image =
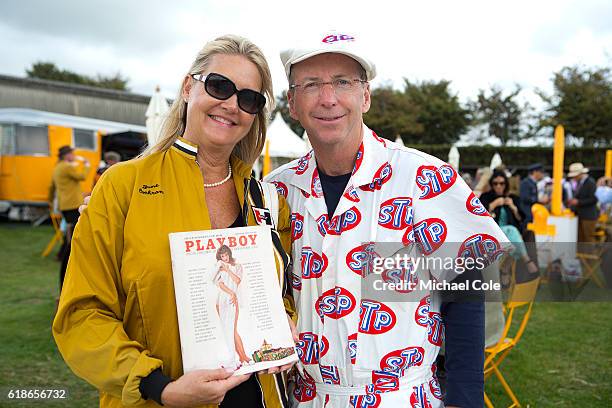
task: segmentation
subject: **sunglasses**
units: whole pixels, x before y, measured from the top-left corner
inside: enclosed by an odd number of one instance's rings
[[[492,185],[497,186],[495,185],[499,185],[502,186],[507,184],[504,182],[492,182]]]
[[[221,100],[228,100],[232,95],[237,94],[238,107],[249,114],[257,114],[262,110],[266,103],[266,99],[264,95],[259,92],[249,89],[244,89],[238,90],[233,82],[228,78],[216,73],[211,73],[206,76],[203,74],[192,74],[191,77],[196,80],[204,83],[205,90],[211,97]]]

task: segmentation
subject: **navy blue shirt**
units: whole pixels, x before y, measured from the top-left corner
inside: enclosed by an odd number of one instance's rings
[[[445,325],[445,364],[446,376],[445,405],[474,408],[483,406],[484,382],[483,370],[484,360],[485,312],[481,294],[471,293],[471,301],[467,301],[463,297],[442,303],[441,315]],[[319,175],[329,216],[333,215],[351,175],[330,176],[325,174],[319,168]],[[476,279],[480,279],[480,271],[467,271],[455,278],[456,282]],[[455,294],[443,294],[452,298]]]

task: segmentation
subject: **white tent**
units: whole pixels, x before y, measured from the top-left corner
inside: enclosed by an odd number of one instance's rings
[[[283,119],[281,115],[277,113],[268,127],[267,134],[267,139],[270,145],[269,150],[270,157],[276,157],[297,158],[303,156],[310,150],[305,141],[292,131]],[[265,155],[265,150],[261,152]]]
[[[145,114],[146,120],[147,135],[148,143],[150,146],[154,144],[159,140],[162,124],[166,117],[169,107],[165,97],[160,93],[160,89],[158,85],[150,101]]]
[[[458,171],[459,170],[460,154],[458,150],[457,146],[453,145],[450,150],[448,156],[448,162],[454,169]]]
[[[396,140],[395,138],[395,143],[396,143],[402,146],[406,146],[405,145],[400,135],[397,135]]]
[[[490,166],[490,170],[493,170],[503,164],[501,156],[496,152],[492,158],[491,161]]]

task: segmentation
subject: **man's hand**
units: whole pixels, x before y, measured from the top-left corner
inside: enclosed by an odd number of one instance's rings
[[[187,408],[196,407],[208,404],[220,404],[228,391],[248,379],[250,375],[246,375],[232,376],[233,372],[222,368],[214,370],[199,370],[188,373],[167,385],[162,392],[161,399],[164,406],[172,408]]]

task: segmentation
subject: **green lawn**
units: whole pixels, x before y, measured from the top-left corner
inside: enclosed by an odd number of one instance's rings
[[[0,258],[1,262],[0,311],[0,407],[33,406],[33,402],[19,403],[5,399],[8,390],[17,388],[66,389],[69,400],[61,402],[44,402],[42,406],[92,407],[98,404],[96,391],[89,385],[73,375],[57,352],[50,330],[57,292],[59,263],[53,259],[54,253],[49,258],[41,258],[40,253],[52,235],[52,229],[48,226],[33,228],[26,224],[0,223]],[[530,323],[520,343],[502,365],[502,371],[525,407],[612,407],[612,382],[608,376],[612,374],[612,303],[558,303],[542,302],[535,305]],[[487,382],[487,392],[497,407],[509,405],[500,385],[493,378]]]

